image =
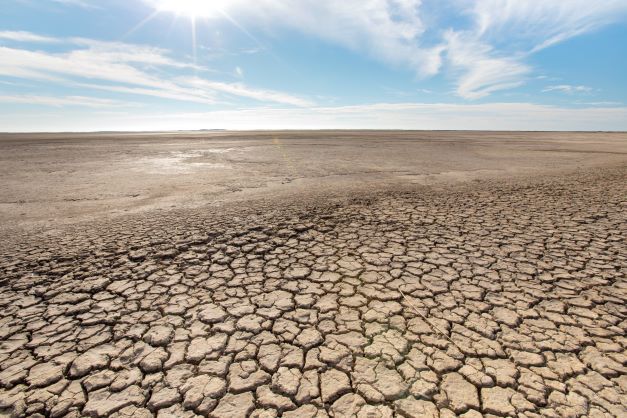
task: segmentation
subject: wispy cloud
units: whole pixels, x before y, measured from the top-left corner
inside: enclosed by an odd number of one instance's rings
[[[96,108],[119,107],[133,107],[138,106],[138,104],[130,102],[82,96],[65,96],[61,97],[51,96],[23,95],[0,95],[0,102],[18,104],[38,105],[58,107],[73,106]]]
[[[615,101],[608,101],[588,102],[584,102],[578,101],[573,103],[576,103],[574,104],[589,106],[611,107],[615,107],[622,106],[625,104],[623,102]]]
[[[593,88],[587,86],[579,85],[571,85],[564,84],[558,85],[548,86],[541,91],[544,92],[549,92],[556,91],[569,94],[582,93],[591,93],[593,90]]]
[[[48,43],[55,43],[60,41],[56,38],[35,34],[30,32],[22,31],[0,31],[0,40],[6,40],[20,42]]]
[[[53,2],[68,6],[74,6],[89,9],[96,9],[100,7],[87,0],[52,0]]]
[[[483,43],[479,40],[474,40],[457,32],[451,31],[445,36],[448,44],[446,55],[453,69],[459,71],[456,91],[459,96],[468,99],[477,99],[488,95],[496,91],[512,88],[521,85],[524,77],[531,71],[529,67],[514,57],[497,56],[493,47]]]
[[[452,29],[446,34],[447,54],[453,68],[465,68],[458,77],[457,92],[461,97],[472,99],[483,97],[492,92],[520,86],[533,69],[525,62],[531,54],[576,36],[592,31],[616,21],[627,14],[627,3],[623,0],[603,0],[599,1],[581,0],[479,0],[468,2],[459,0],[459,4],[471,18],[472,23],[470,29],[458,30]]]
[[[280,103],[289,104],[296,106],[313,106],[313,102],[287,94],[279,92],[267,90],[251,88],[241,83],[230,83],[216,82],[198,78],[182,79],[183,84],[192,86],[201,89],[220,92],[241,97],[245,97],[261,101],[268,101]]]
[[[207,19],[222,19],[226,16],[242,28],[273,34],[279,30],[296,31],[357,52],[387,64],[411,69],[421,78],[444,73],[453,82],[455,94],[465,99],[473,100],[519,86],[535,76],[530,57],[537,52],[574,37],[608,25],[627,15],[627,0],[453,0],[446,2],[435,0],[255,0],[254,7],[247,0],[220,1],[220,11]],[[0,36],[0,76],[47,81],[130,95],[211,104],[237,99],[295,106],[312,106],[311,100],[293,94],[209,78],[206,70],[189,62],[175,59],[171,51],[148,46],[116,42],[105,42],[82,38],[58,38],[22,31],[1,31]],[[546,92],[585,93],[578,87],[565,84],[547,87]],[[67,5],[93,7],[97,2],[82,0],[54,0]],[[35,44],[55,43],[57,52],[35,49]],[[142,0],[158,9],[163,0]],[[207,10],[218,10],[213,4]]]
[[[221,96],[223,101],[231,97],[247,98],[263,102],[286,104],[300,106],[310,104],[310,102],[287,93],[248,87],[242,83],[233,83],[221,82],[198,77],[181,77],[180,71],[202,72],[202,68],[172,58],[167,50],[148,46],[115,42],[105,42],[82,38],[58,39],[52,38],[70,49],[66,52],[58,53],[31,49],[0,46],[0,75],[16,78],[46,81],[59,84],[71,85],[128,94],[149,96],[189,102],[212,104]],[[38,35],[20,31],[22,37],[35,39]],[[173,73],[167,68],[179,70]]]
[[[254,5],[250,2],[239,0],[220,2],[220,13],[216,13],[210,18],[220,18],[227,14],[243,26],[260,28],[272,32],[281,27],[298,31],[370,56],[376,59],[395,65],[404,65],[414,69],[421,77],[437,74],[441,67],[443,47],[439,44],[427,45],[422,42],[422,36],[427,29],[423,19],[421,7],[423,0],[272,0],[255,0]],[[157,9],[170,0],[143,0]],[[217,9],[210,5],[208,9]]]
[[[610,23],[620,20],[627,11],[627,4],[622,0],[496,0],[475,0],[471,11],[475,18],[476,30],[481,36],[497,43],[499,38],[507,42],[513,39],[526,42],[534,52],[584,33],[592,31]]]
[[[256,0],[253,8],[244,0],[233,0],[221,3],[221,11],[244,25],[273,31],[280,27],[286,27],[365,54],[392,65],[401,65],[414,69],[420,77],[432,76],[447,70],[455,75],[457,95],[467,99],[477,99],[495,92],[520,86],[533,73],[533,69],[527,62],[531,54],[576,36],[592,31],[616,21],[627,14],[627,2],[623,0],[453,0],[453,8],[449,3],[436,0],[294,0]],[[157,8],[164,0],[143,0]],[[449,18],[445,24],[438,20],[443,14]],[[454,18],[455,26],[450,26],[451,11]],[[221,14],[217,13],[210,18],[219,18]]]

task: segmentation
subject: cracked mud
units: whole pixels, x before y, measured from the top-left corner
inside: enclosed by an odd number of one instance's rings
[[[626,189],[627,171],[624,167],[510,182],[493,181],[436,190],[430,188],[365,195],[336,205],[305,202],[261,206],[246,213],[233,208],[219,213],[194,209],[152,216],[133,215],[49,236],[32,236],[15,245],[3,244],[0,260],[0,416],[91,417],[336,417],[625,416],[627,412],[627,282],[624,277],[627,257]]]

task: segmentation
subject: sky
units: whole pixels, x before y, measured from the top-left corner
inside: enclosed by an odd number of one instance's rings
[[[111,131],[213,129],[440,129],[535,130],[627,130],[627,0],[101,0],[0,0],[0,131]]]

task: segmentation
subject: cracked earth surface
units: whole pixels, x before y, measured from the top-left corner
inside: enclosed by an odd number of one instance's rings
[[[217,214],[195,210],[122,218],[52,236],[32,237],[17,244],[2,243],[0,262],[0,416],[65,417],[328,417],[627,416],[626,300],[627,228],[625,207],[627,170],[623,167],[541,179],[484,182],[439,190],[427,188],[378,194],[326,206],[300,202],[239,213],[234,209]]]

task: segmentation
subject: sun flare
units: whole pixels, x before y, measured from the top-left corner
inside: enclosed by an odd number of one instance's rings
[[[157,11],[170,12],[195,18],[198,17],[211,17],[222,14],[230,0],[159,0],[155,2]]]

